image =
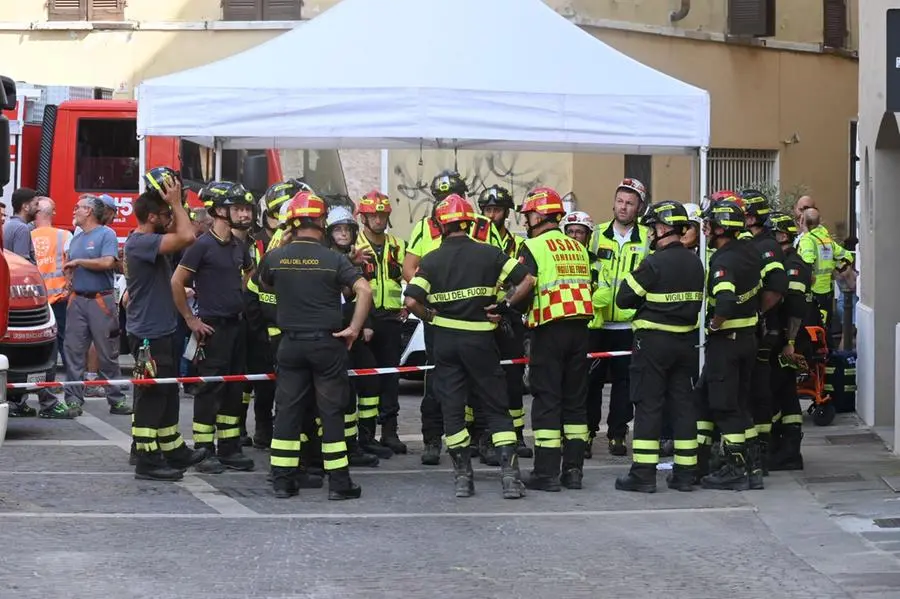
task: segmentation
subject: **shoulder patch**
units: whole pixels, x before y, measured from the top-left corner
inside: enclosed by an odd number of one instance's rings
[[[716,270],[713,274],[713,278],[721,278],[725,276],[727,274],[725,269],[718,269],[720,270]]]
[[[770,259],[775,257],[775,252],[770,250],[765,252],[762,255],[763,258]]]
[[[791,276],[799,276],[800,273],[798,269],[793,268],[788,270],[788,275]]]

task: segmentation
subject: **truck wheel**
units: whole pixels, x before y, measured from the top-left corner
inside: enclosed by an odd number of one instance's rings
[[[39,153],[39,159],[36,184],[38,194],[46,196],[49,195],[53,146],[53,141],[55,133],[55,126],[57,118],[57,105],[47,105],[44,109],[42,124],[41,137]]]

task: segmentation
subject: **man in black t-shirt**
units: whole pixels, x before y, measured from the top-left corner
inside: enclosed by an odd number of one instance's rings
[[[368,314],[372,299],[371,287],[345,255],[330,250],[324,246],[326,206],[322,199],[308,191],[296,195],[287,208],[286,219],[290,242],[267,253],[253,278],[262,291],[274,292],[277,297],[277,325],[283,335],[277,357],[276,415],[271,450],[271,463],[275,495],[280,498],[288,498],[298,493],[299,488],[313,486],[308,475],[300,469],[301,425],[308,410],[309,388],[314,385],[316,403],[322,424],[322,449],[324,469],[329,475],[329,500],[355,499],[361,496],[361,488],[351,481],[344,429],[344,412],[350,396],[349,378],[346,369],[348,349],[358,337]],[[342,327],[341,294],[343,288],[351,288],[357,299],[352,319],[348,327]]]
[[[126,328],[139,377],[166,378],[177,376],[182,345],[176,334],[177,316],[170,286],[172,271],[170,256],[195,242],[193,230],[188,216],[181,203],[181,186],[175,178],[160,181],[138,197],[133,206],[139,225],[125,243],[126,279],[130,299],[126,308]],[[185,469],[203,460],[206,451],[188,449],[178,429],[180,403],[178,384],[140,386],[134,386],[134,414],[132,429],[136,458],[135,477],[141,479],[176,481],[181,479]],[[151,360],[156,368],[150,368],[141,361]],[[145,346],[149,351],[149,357],[142,350]]]

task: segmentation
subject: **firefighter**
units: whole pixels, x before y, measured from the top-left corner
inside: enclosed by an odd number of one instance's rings
[[[299,469],[301,450],[301,425],[309,409],[310,387],[314,388],[316,405],[322,422],[324,467],[329,476],[329,500],[355,499],[361,496],[361,488],[350,479],[344,427],[346,405],[351,396],[347,365],[347,350],[360,335],[371,304],[371,288],[347,257],[324,246],[326,209],[325,201],[310,192],[302,192],[290,201],[286,215],[290,239],[280,247],[269,251],[258,268],[257,279],[262,289],[272,288],[280,300],[277,305],[277,324],[283,336],[277,355],[278,371],[274,433],[271,448],[271,462],[274,492],[278,498],[287,498],[297,494],[309,477]],[[357,300],[349,327],[342,326],[341,296],[343,288],[351,288]]]
[[[413,226],[403,263],[403,276],[407,283],[414,277],[420,262],[428,253],[439,247],[442,241],[441,229],[434,213],[438,204],[446,198],[454,194],[465,198],[469,187],[456,171],[444,170],[433,178],[429,189],[434,200],[431,213]],[[442,445],[440,433],[443,429],[440,405],[433,396],[430,376],[426,373],[424,392],[421,405],[422,433],[425,447],[421,459],[422,465],[439,465]],[[499,246],[491,221],[486,217],[478,215],[474,223],[466,229],[467,235],[478,241]],[[424,337],[426,352],[426,364],[432,364],[432,326],[426,323],[424,327]],[[474,413],[470,408],[467,412],[467,419],[471,427],[474,423]],[[480,436],[472,435],[476,448]]]
[[[703,298],[704,272],[702,263],[693,251],[681,245],[681,237],[689,227],[688,214],[682,204],[672,201],[665,201],[650,206],[640,223],[650,228],[650,247],[653,251],[636,270],[626,276],[617,292],[616,303],[620,308],[636,310],[632,325],[635,335],[631,365],[630,394],[635,407],[634,432],[632,441],[633,461],[630,471],[616,480],[615,489],[649,493],[656,492],[656,473],[660,450],[660,439],[666,405],[673,419],[674,439],[674,467],[667,486],[680,491],[692,491],[697,462],[697,424],[692,381],[698,360],[696,335]]]
[[[698,475],[703,488],[741,490],[749,489],[748,463],[757,463],[759,456],[749,456],[745,433],[752,425],[752,419],[745,410],[751,390],[751,379],[757,351],[756,330],[758,324],[759,292],[761,285],[759,255],[751,241],[736,238],[744,228],[744,212],[735,202],[724,200],[711,205],[704,213],[704,229],[710,244],[715,250],[710,259],[706,287],[708,306],[706,321],[708,335],[705,347],[705,363],[700,382],[703,400],[698,421]],[[708,473],[714,425],[721,430],[725,462],[716,471]]]
[[[379,458],[388,459],[393,456],[393,451],[374,440],[380,393],[379,378],[374,376],[355,377],[350,387],[351,395],[345,414],[345,435],[350,465],[356,467],[373,467],[379,465]],[[328,212],[326,219],[326,245],[342,255],[351,256],[358,236],[359,227],[351,211],[343,206],[334,206]],[[377,363],[368,343],[373,337],[373,326],[370,307],[369,317],[364,324],[361,336],[350,346],[348,367],[353,368],[375,368]],[[355,309],[353,296],[342,299],[343,327],[349,326]]]
[[[372,288],[374,301],[374,311],[372,315],[373,335],[368,344],[378,367],[392,367],[399,364],[402,353],[401,340],[403,323],[406,317],[402,302],[402,268],[406,251],[406,242],[385,231],[390,225],[391,204],[389,198],[374,189],[360,199],[357,210],[363,225],[362,234],[358,236],[357,248],[365,252],[366,260],[363,273]],[[380,396],[378,407],[378,418],[381,423],[381,444],[396,454],[407,454],[407,446],[399,440],[398,427],[399,401],[399,374],[388,374],[379,376]]]
[[[637,221],[646,206],[646,189],[643,183],[633,178],[624,178],[617,187],[614,198],[614,219],[597,226],[593,232],[589,248],[608,270],[614,294],[626,276],[636,269],[649,251],[648,229]],[[590,372],[589,401],[597,404],[590,412],[597,419],[588,421],[592,438],[599,429],[599,419],[604,382],[608,379],[611,383],[609,411],[607,418],[608,451],[613,455],[622,456],[627,454],[626,439],[629,423],[634,416],[629,394],[629,370],[630,356],[600,360]],[[592,351],[626,351],[632,349],[633,335],[630,324],[634,310],[623,310],[613,303],[603,315],[604,321],[601,328],[593,331],[589,343]]]
[[[502,251],[510,258],[516,258],[524,239],[508,231],[506,223],[511,211],[515,207],[510,191],[500,185],[494,185],[482,191],[478,199],[478,206],[484,216],[490,218],[499,236]],[[509,365],[505,367],[509,409],[517,435],[516,454],[522,458],[531,458],[534,454],[524,441],[525,410],[523,405],[524,387],[524,365]],[[522,313],[510,309],[509,313],[503,315],[501,322],[495,333],[496,340],[501,354],[501,359],[508,360],[525,356],[525,327]],[[503,301],[507,290],[501,289],[498,293],[498,301]],[[487,462],[489,458],[482,456],[483,460]]]
[[[747,189],[741,192],[745,216],[745,226],[752,235],[752,241],[760,257],[761,267],[760,322],[758,330],[758,346],[756,362],[754,366],[749,410],[752,416],[754,426],[746,432],[748,455],[763,457],[751,465],[750,488],[763,488],[762,476],[767,474],[765,458],[769,452],[773,416],[771,379],[772,367],[771,358],[780,336],[780,304],[788,289],[788,281],[784,266],[784,254],[781,246],[775,239],[773,233],[763,225],[771,212],[768,200],[759,190]],[[759,447],[753,450],[753,444]]]
[[[213,181],[201,190],[200,196],[214,220],[210,231],[201,236],[185,252],[171,282],[176,306],[200,344],[196,358],[198,374],[204,377],[241,374],[246,370],[246,327],[242,272],[249,273],[253,265],[246,249],[232,234],[233,226],[252,213],[253,196],[242,185],[224,181]],[[217,474],[228,468],[250,472],[254,467],[253,460],[242,453],[240,434],[240,417],[243,410],[241,384],[203,383],[195,395],[193,428],[195,448],[207,449],[208,457],[195,468],[202,473]],[[193,281],[198,303],[198,315],[194,315],[188,306],[185,289]]]
[[[587,250],[580,243],[565,236],[559,229],[561,219],[565,213],[560,195],[553,189],[541,187],[529,191],[518,211],[526,218],[528,237],[520,250],[519,259],[536,278],[536,290],[526,314],[526,326],[532,329],[530,364],[530,386],[533,397],[532,410],[532,426],[535,437],[534,468],[526,485],[530,488],[547,491],[559,491],[562,485],[574,490],[582,487],[584,454],[589,435],[586,415],[588,330],[587,323],[593,316],[591,265]]]
[[[792,217],[786,213],[772,212],[765,223],[783,249],[785,257],[784,266],[788,281],[788,291],[779,310],[779,341],[772,354],[772,389],[776,413],[773,417],[773,450],[770,454],[768,469],[775,471],[803,469],[803,459],[800,450],[802,438],[802,426],[803,418],[796,387],[797,360],[801,353],[795,353],[797,345],[807,340],[802,324],[809,312],[812,275],[812,267],[802,259],[793,244],[799,232]]]
[[[522,265],[496,248],[473,242],[466,230],[476,222],[476,215],[471,204],[460,196],[453,194],[437,204],[435,215],[441,227],[443,239],[441,246],[423,259],[416,274],[405,291],[407,308],[423,320],[432,323],[434,340],[434,394],[439,401],[444,418],[444,433],[454,468],[456,497],[468,497],[474,493],[469,431],[466,426],[465,411],[471,390],[476,404],[481,407],[490,430],[492,444],[499,454],[503,497],[509,499],[524,497],[524,487],[521,481],[516,450],[517,440],[506,399],[505,378],[494,334],[498,322],[511,303],[518,303],[533,288],[534,280]],[[496,289],[506,282],[517,286],[505,302],[496,303]]]

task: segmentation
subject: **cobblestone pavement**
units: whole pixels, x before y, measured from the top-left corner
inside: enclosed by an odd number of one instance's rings
[[[806,472],[771,474],[763,491],[677,493],[666,489],[660,472],[660,492],[651,496],[614,491],[613,478],[627,469],[628,458],[613,458],[600,446],[587,465],[585,490],[548,494],[533,492],[519,502],[502,500],[495,470],[482,466],[477,469],[475,498],[453,499],[448,457],[437,467],[423,467],[419,461],[417,385],[404,385],[401,432],[412,453],[383,461],[379,468],[354,470],[353,476],[364,487],[361,501],[327,502],[324,490],[304,491],[294,500],[274,500],[265,481],[267,453],[247,449],[257,462],[257,472],[203,476],[189,473],[180,484],[162,484],[135,480],[127,462],[130,418],[108,415],[104,399],[88,401],[86,415],[74,421],[12,420],[7,441],[0,450],[0,536],[6,549],[0,564],[0,598],[70,599],[405,598],[445,596],[451,598],[637,597],[753,599],[853,597],[863,599],[900,597],[900,493],[900,464],[854,416],[842,416],[827,429],[808,423],[805,442]],[[186,396],[182,408],[182,429],[189,439],[192,400]]]

